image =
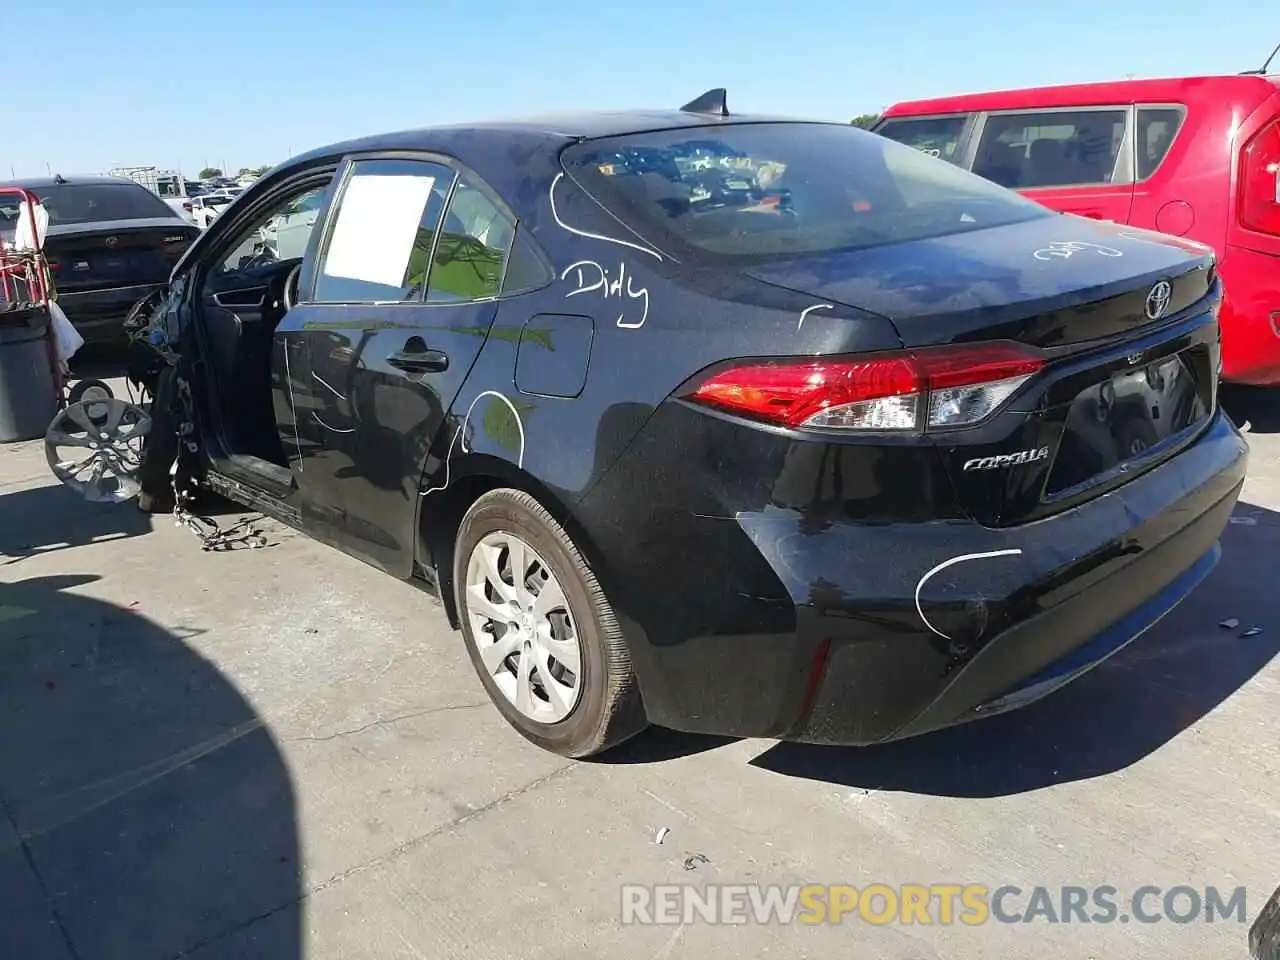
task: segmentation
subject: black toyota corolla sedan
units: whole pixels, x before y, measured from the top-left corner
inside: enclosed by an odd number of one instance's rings
[[[1220,285],[1210,251],[1175,238],[1057,214],[946,163],[849,125],[730,115],[715,91],[680,110],[588,115],[415,130],[333,145],[290,160],[259,181],[193,245],[151,318],[151,337],[169,336],[177,361],[161,375],[140,506],[162,510],[173,474],[255,507],[398,577],[434,587],[498,710],[530,741],[579,758],[607,749],[652,723],[688,731],[854,745],[905,737],[1026,704],[1082,674],[1158,621],[1210,573],[1246,470],[1246,444],[1217,403]]]

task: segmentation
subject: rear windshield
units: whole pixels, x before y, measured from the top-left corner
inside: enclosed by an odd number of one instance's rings
[[[174,217],[174,211],[159,198],[142,187],[130,184],[69,184],[42,187],[32,191],[42,202],[49,215],[49,225],[83,224],[103,221]],[[0,220],[17,220],[20,202],[15,196],[0,196]]]
[[[912,241],[978,230],[1052,215],[1045,207],[922,152],[849,125],[806,123],[761,123],[663,131],[587,141],[565,151],[566,168],[585,188],[615,213],[660,247],[681,248],[724,260],[771,260]]]

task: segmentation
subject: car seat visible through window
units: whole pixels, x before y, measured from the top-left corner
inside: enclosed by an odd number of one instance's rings
[[[974,172],[1007,188],[1016,188],[1023,185],[1024,149],[1019,145],[996,140],[985,145],[974,164]]]
[[[1060,140],[1049,138],[1038,138],[1031,143],[1027,156],[1022,183],[1025,187],[1046,186],[1074,182],[1075,174],[1066,153],[1066,144]]]

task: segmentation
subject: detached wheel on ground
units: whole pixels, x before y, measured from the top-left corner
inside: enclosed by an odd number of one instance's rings
[[[641,732],[647,725],[629,654],[615,615],[596,578],[567,533],[533,497],[514,489],[498,489],[483,495],[468,511],[459,528],[454,561],[455,597],[467,650],[484,686],[504,717],[531,742],[562,756],[581,758],[602,752]]]

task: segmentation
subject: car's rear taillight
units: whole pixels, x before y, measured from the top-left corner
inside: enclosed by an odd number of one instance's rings
[[[878,353],[856,357],[747,362],[723,369],[702,380],[686,399],[745,417],[787,427],[886,432],[911,432],[969,426],[988,417],[1044,366],[1044,359],[1026,348],[1010,343],[992,343]]]
[[[1280,236],[1280,119],[1277,119],[1253,136],[1240,151],[1239,191],[1237,211],[1240,225],[1249,230]]]

